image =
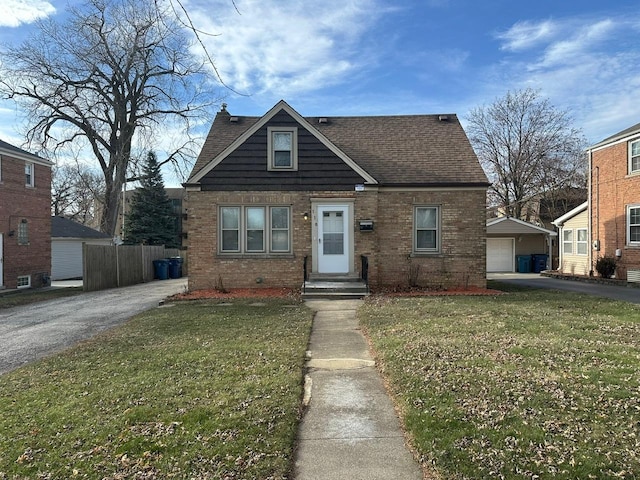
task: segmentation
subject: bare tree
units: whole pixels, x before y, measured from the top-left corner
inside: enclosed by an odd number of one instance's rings
[[[104,198],[104,177],[100,172],[79,163],[74,164],[65,164],[54,167],[52,177],[52,215],[62,215],[84,225],[94,228],[98,226]]]
[[[25,108],[30,126],[26,136],[29,143],[37,143],[55,153],[71,144],[85,143],[99,164],[105,181],[104,201],[100,229],[113,236],[116,226],[121,190],[136,155],[136,145],[142,151],[152,145],[157,149],[156,137],[161,128],[174,132],[178,145],[170,148],[162,163],[173,162],[178,166],[193,154],[190,133],[193,120],[208,120],[210,107],[218,101],[209,88],[215,83],[201,60],[193,57],[185,30],[177,21],[174,11],[163,10],[162,4],[132,0],[88,0],[82,6],[70,9],[68,19],[61,24],[51,20],[39,22],[37,34],[19,46],[10,48],[5,52],[0,73],[0,90],[6,97],[14,99]]]
[[[528,210],[524,208],[528,201],[553,190],[584,186],[586,166],[584,151],[586,141],[581,132],[571,126],[572,121],[568,113],[554,108],[547,99],[541,99],[536,91],[528,89],[508,93],[490,105],[476,108],[470,112],[467,128],[468,134],[481,163],[492,184],[489,194],[489,203],[511,216],[522,219]]]

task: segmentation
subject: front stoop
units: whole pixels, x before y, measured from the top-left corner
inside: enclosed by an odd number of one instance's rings
[[[365,297],[369,295],[369,290],[367,284],[358,277],[347,275],[328,275],[312,274],[309,279],[302,285],[302,299],[357,299]]]

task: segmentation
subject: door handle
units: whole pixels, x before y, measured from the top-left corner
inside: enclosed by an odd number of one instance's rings
[[[318,242],[321,243],[321,238],[320,239],[319,237]]]

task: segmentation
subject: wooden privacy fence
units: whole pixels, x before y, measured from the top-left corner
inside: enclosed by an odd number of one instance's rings
[[[153,261],[161,259],[179,256],[183,257],[183,276],[186,275],[186,264],[183,251],[176,249],[167,249],[163,246],[149,246],[145,245],[123,246],[88,245],[83,243],[83,291],[92,291],[125,286],[141,283],[148,282],[154,279],[154,272]]]

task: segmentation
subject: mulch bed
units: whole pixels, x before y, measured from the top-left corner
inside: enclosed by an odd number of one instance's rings
[[[206,289],[193,291],[174,295],[168,299],[174,301],[189,300],[214,299],[268,298],[279,298],[300,299],[300,290],[284,288],[239,288],[237,289],[229,289],[224,292],[216,289]],[[372,295],[377,296],[404,297],[429,296],[493,296],[503,294],[504,292],[497,290],[468,287],[469,288],[433,289],[416,288],[406,289],[381,289],[372,291]]]

